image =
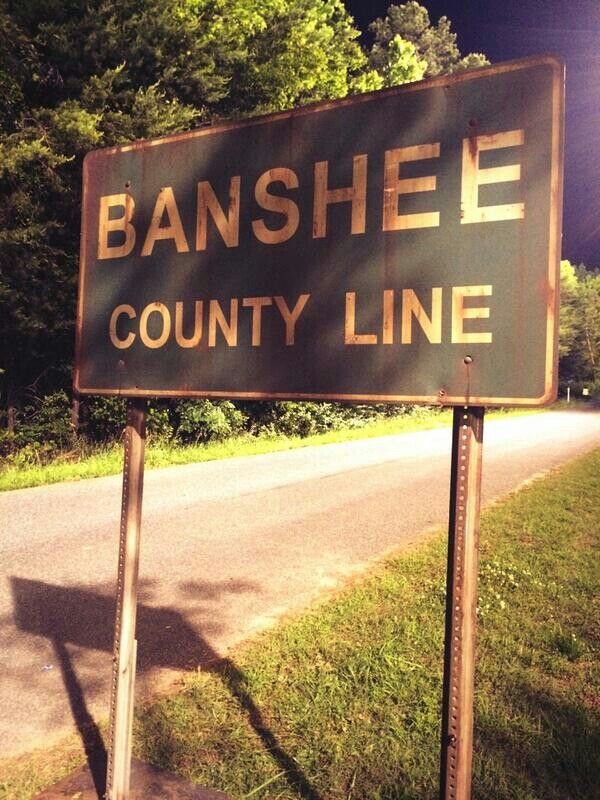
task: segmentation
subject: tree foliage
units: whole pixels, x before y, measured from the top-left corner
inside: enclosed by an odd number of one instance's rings
[[[559,358],[564,358],[570,354],[576,346],[578,321],[578,298],[579,282],[573,265],[567,259],[560,262],[560,293],[561,297],[560,312],[559,345]]]
[[[583,264],[575,267],[565,259],[561,264],[561,295],[560,340],[559,350],[561,382],[570,383],[579,389],[586,385],[593,394],[600,394],[600,271],[588,270]]]
[[[411,42],[402,38],[399,34],[395,34],[390,40],[388,44],[386,57],[377,73],[382,77],[383,86],[389,87],[419,80],[423,78],[427,70],[428,64],[426,60],[419,58],[415,45]]]
[[[457,35],[451,31],[451,24],[447,17],[441,16],[436,26],[431,23],[427,9],[414,0],[400,5],[390,5],[386,17],[376,19],[370,26],[374,39],[369,55],[369,65],[378,72],[384,74],[389,71],[397,58],[397,36],[413,45],[417,58],[426,62],[425,77],[431,77],[485,65],[489,63],[483,54],[472,53],[462,58],[457,43]]]
[[[374,71],[369,69],[365,56],[357,41],[359,35],[340,0],[317,2],[313,0],[267,0],[257,5],[261,10],[255,12],[255,23],[246,40],[244,54],[233,66],[230,93],[219,109],[226,114],[253,113],[282,110],[309,102],[346,96],[350,92],[379,88],[381,81]],[[236,0],[234,5],[240,7],[248,5],[247,0]]]

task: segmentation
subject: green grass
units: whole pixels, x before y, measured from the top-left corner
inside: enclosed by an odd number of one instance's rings
[[[181,691],[138,711],[135,733],[135,753],[160,767],[228,792],[233,798],[268,800],[435,800],[437,791],[444,604],[445,538],[441,533],[419,548],[390,560],[328,601],[266,633],[219,664],[186,677]],[[476,684],[474,800],[592,800],[596,795],[600,770],[600,674],[597,655],[600,641],[600,449],[520,491],[483,514],[479,603],[480,617]],[[77,748],[72,740],[64,749],[1,765],[0,798],[24,800],[68,770],[76,759]]]
[[[149,469],[174,465],[195,463],[233,457],[261,454],[316,445],[355,440],[443,427],[451,424],[452,410],[439,411],[427,409],[415,409],[413,414],[379,420],[360,427],[335,430],[306,437],[266,436],[245,436],[207,444],[185,446],[147,442],[145,465]],[[55,483],[119,474],[123,467],[123,450],[121,445],[113,444],[105,447],[100,446],[90,454],[67,453],[49,463],[36,465],[0,464],[0,491],[5,491]],[[488,413],[488,418],[517,414],[538,413],[538,410],[523,410],[509,411],[500,410]]]

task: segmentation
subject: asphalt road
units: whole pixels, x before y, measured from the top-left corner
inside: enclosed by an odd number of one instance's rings
[[[178,673],[216,659],[241,641],[288,612],[295,612],[373,562],[419,539],[427,529],[447,522],[451,431],[445,429],[152,471],[146,474],[140,574],[138,698],[173,681]],[[0,756],[30,751],[107,715],[109,691],[120,505],[120,476],[0,493],[1,540],[0,545]],[[484,435],[483,503],[488,504],[535,476],[600,444],[600,411],[549,413],[487,422]]]

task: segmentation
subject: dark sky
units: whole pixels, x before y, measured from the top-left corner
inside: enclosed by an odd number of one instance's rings
[[[562,57],[566,64],[566,131],[563,242],[563,257],[594,267],[600,267],[600,0],[419,0],[428,10],[433,22],[444,14],[451,20],[461,52],[484,52],[493,63],[540,53],[553,53]],[[385,15],[390,0],[344,0],[359,29],[363,32],[374,18]]]

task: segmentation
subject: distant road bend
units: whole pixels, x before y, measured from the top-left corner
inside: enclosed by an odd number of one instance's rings
[[[146,473],[138,620],[138,697],[172,680],[173,675],[224,654],[229,648],[288,612],[302,609],[322,593],[379,559],[418,539],[427,529],[447,522],[450,456],[450,429],[443,429],[151,471]],[[0,493],[1,542],[0,625],[0,757],[44,746],[90,720],[107,717],[119,524],[121,478],[113,477]],[[527,480],[600,444],[600,411],[549,412],[485,422],[483,504],[506,495]]]

